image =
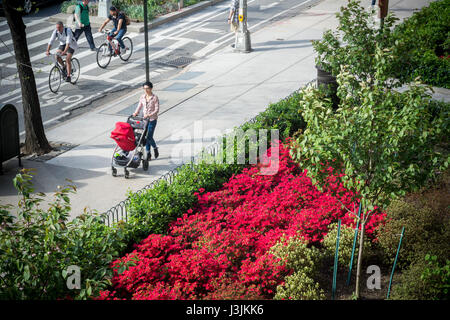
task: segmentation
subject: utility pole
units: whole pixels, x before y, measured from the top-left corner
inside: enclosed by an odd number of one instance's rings
[[[147,11],[148,9],[147,4],[148,0],[144,0],[144,31],[145,51],[145,64],[146,80],[147,82],[150,81],[149,66],[149,57],[148,38],[148,16]]]
[[[239,28],[236,34],[235,45],[235,52],[239,52],[248,53],[252,51],[251,44],[250,33],[247,28],[247,0],[240,0],[239,9]]]

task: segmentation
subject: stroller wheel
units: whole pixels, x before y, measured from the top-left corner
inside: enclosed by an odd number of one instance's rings
[[[146,160],[142,160],[143,170],[146,171],[148,170],[149,166],[149,162]]]
[[[115,177],[117,176],[117,172],[116,168],[112,167],[112,176]]]
[[[126,168],[124,169],[125,177],[127,180],[129,177],[129,172]]]

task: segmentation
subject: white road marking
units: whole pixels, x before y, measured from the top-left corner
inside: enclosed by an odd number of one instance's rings
[[[45,39],[40,41],[32,43],[28,47],[29,50],[42,46],[43,46],[43,51],[45,51],[49,39]],[[10,57],[13,56],[14,58],[14,56],[13,52],[10,52],[0,55],[0,61]],[[81,44],[87,42],[86,38],[81,39],[78,40],[78,44]],[[102,35],[102,33],[95,33],[94,35],[93,33],[93,38],[96,38]],[[10,64],[6,66],[11,68],[17,66],[14,64]],[[34,56],[32,56],[30,61],[34,61],[38,59],[34,58]]]
[[[43,29],[40,29],[36,31],[29,33],[26,34],[27,38],[27,41],[32,38],[41,34],[46,33],[55,29],[55,26],[50,26]],[[13,39],[5,41],[4,42],[5,45],[9,45],[13,43]],[[49,37],[50,39],[50,34]]]
[[[260,6],[261,11],[262,10],[265,10],[273,7],[279,4],[279,2],[277,2],[267,5]]]
[[[20,88],[7,93],[0,96],[0,100],[4,99],[13,95],[17,95],[17,94],[21,95],[21,88]],[[96,60],[95,62],[85,67],[81,66],[81,73],[86,72],[98,67]],[[82,58],[91,54],[97,54],[89,50],[87,50],[73,56],[80,60]],[[39,72],[48,73],[54,64],[53,63],[39,69]],[[36,85],[39,85],[48,80],[48,78],[36,79]],[[129,36],[130,38],[135,37],[139,34],[135,33],[131,33]],[[16,99],[20,97],[13,97],[3,102],[7,102]],[[38,91],[45,87],[45,86],[38,88]],[[38,55],[40,56],[42,55],[46,57],[45,53]],[[100,75],[97,79],[101,79]],[[48,59],[52,59],[49,56]],[[87,39],[82,39],[85,41]],[[143,48],[143,43],[142,46]]]
[[[75,53],[74,57],[80,59],[88,55],[92,54],[96,54],[97,53],[89,50],[84,50],[86,51],[79,52],[75,51]],[[30,59],[31,61],[32,62],[41,59],[46,58],[50,59],[51,62],[52,60],[46,56],[45,52],[43,52],[39,54],[34,56]],[[51,69],[52,65],[47,66],[42,68],[39,68],[40,70],[48,72]],[[133,38],[139,35],[140,34],[135,33],[131,33],[126,35],[129,36],[127,37]],[[8,67],[13,68],[17,67],[15,63],[8,65]],[[84,38],[78,42],[79,44],[88,41]],[[96,33],[96,37],[102,34],[100,33]],[[57,48],[53,45],[53,49]]]

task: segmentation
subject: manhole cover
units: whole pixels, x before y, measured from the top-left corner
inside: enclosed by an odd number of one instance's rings
[[[191,63],[194,61],[195,61],[195,59],[188,57],[178,57],[176,58],[169,59],[165,58],[160,58],[153,61],[154,63],[159,64],[171,66],[179,68],[182,68]]]

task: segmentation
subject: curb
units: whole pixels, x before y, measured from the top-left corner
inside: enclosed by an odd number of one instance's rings
[[[202,1],[194,5],[184,8],[179,11],[172,12],[167,14],[163,16],[158,17],[148,22],[148,29],[152,29],[157,27],[163,24],[171,22],[175,20],[189,15],[197,12],[205,8],[226,0],[208,0],[206,1]],[[127,26],[127,30],[131,32],[144,33],[144,22],[132,22]],[[50,22],[56,22],[61,21],[65,22],[70,15],[65,13],[58,13],[58,14],[51,16],[46,20]],[[95,16],[90,17],[90,22],[92,27],[100,27],[103,22],[106,18]]]

